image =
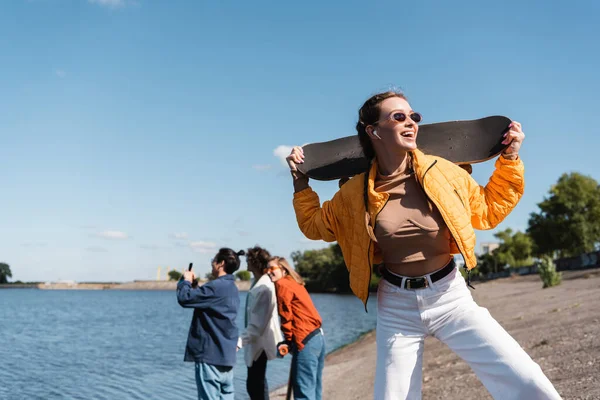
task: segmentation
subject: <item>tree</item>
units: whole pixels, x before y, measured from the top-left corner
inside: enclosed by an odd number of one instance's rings
[[[486,276],[490,273],[498,272],[498,261],[493,255],[488,253],[484,253],[478,257],[477,266],[477,270],[481,275]]]
[[[534,255],[549,255],[556,254],[560,257],[566,257],[578,255],[594,250],[600,241],[600,188],[597,182],[592,178],[576,172],[562,175],[556,184],[551,187],[548,197],[538,204],[540,212],[530,214],[528,231],[534,243]]]
[[[176,270],[172,270],[168,272],[169,280],[178,281],[182,276],[182,274]]]
[[[8,278],[12,278],[12,273],[8,264],[4,263],[0,263],[0,284],[3,284],[8,283]]]
[[[525,266],[529,266],[533,264],[532,254],[533,250],[533,242],[531,238],[528,234],[517,231],[514,235],[512,230],[509,228],[505,230],[497,233],[494,236],[501,241],[498,248],[497,248],[491,253],[496,260],[497,266],[502,267],[508,265],[516,268]]]
[[[349,281],[349,274],[344,262],[340,246],[336,243],[326,248],[317,250],[309,250],[302,252],[296,251],[291,255],[297,271],[306,281],[307,290],[312,291],[323,291],[350,292]]]
[[[249,271],[245,270],[240,270],[242,271],[239,271],[235,274],[238,279],[242,281],[250,281],[251,279],[251,274]]]

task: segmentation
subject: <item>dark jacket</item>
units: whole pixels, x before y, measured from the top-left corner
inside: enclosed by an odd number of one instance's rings
[[[235,284],[233,275],[228,274],[193,289],[191,283],[184,280],[179,281],[177,287],[177,298],[180,305],[187,308],[195,308],[189,332],[184,361],[197,362],[220,366],[234,366],[236,362],[236,356],[238,336],[238,330],[235,322],[240,302],[238,289]]]

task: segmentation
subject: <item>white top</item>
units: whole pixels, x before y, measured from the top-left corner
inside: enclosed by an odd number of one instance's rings
[[[276,359],[277,353],[277,344],[284,340],[280,328],[280,323],[277,308],[277,303],[275,287],[268,275],[264,274],[250,289],[247,296],[245,316],[246,320],[246,330],[240,337],[238,343],[238,347],[243,347],[245,352],[245,361],[247,366],[251,367],[254,362],[264,350],[268,360]]]

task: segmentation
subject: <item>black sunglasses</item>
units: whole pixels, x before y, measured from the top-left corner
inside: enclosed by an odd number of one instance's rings
[[[402,112],[394,112],[385,119],[375,122],[374,125],[384,121],[390,120],[396,122],[403,122],[408,118],[410,118],[413,122],[417,123],[421,122],[422,118],[422,116],[420,113],[414,112],[408,115]]]

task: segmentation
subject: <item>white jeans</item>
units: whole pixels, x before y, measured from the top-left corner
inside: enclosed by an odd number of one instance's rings
[[[462,276],[456,268],[449,275],[433,284],[428,275],[429,287],[415,290],[402,289],[382,279],[378,291],[378,310],[376,336],[377,346],[377,363],[374,395],[376,400],[421,399],[422,379],[422,363],[425,337],[431,335],[443,342],[470,366],[494,399],[510,400],[560,399],[560,396],[540,368],[508,333],[499,325],[486,309],[476,305]]]

